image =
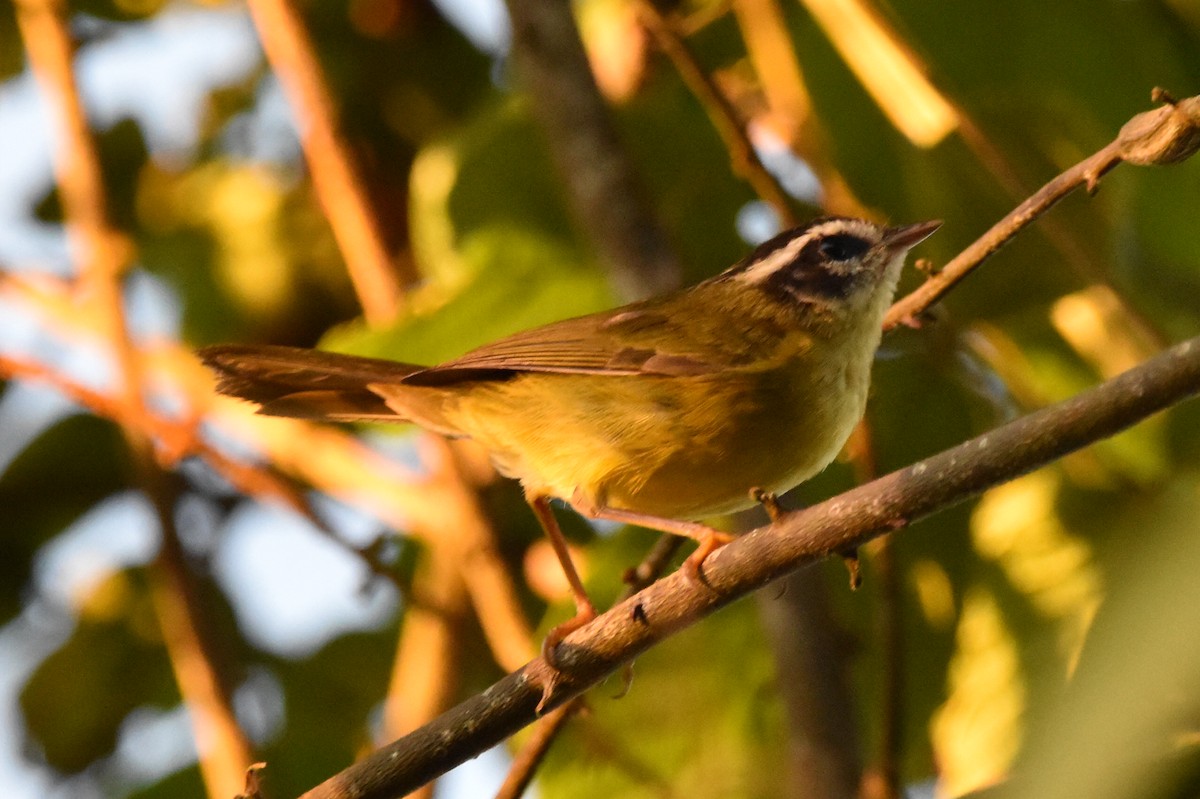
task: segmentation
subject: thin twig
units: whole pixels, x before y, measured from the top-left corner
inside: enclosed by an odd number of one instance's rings
[[[420,602],[419,597],[408,596],[407,587],[390,567],[371,549],[357,547],[338,535],[318,514],[296,484],[267,465],[239,462],[229,457],[195,435],[195,427],[187,422],[164,417],[150,410],[136,415],[117,399],[85,386],[42,364],[0,355],[0,377],[45,383],[98,417],[109,419],[126,428],[137,427],[142,435],[158,443],[155,458],[163,468],[170,469],[188,457],[199,457],[241,494],[267,502],[279,502],[307,520],[322,534],[363,561],[374,575],[387,580],[410,602]]]
[[[403,291],[394,263],[387,250],[380,227],[337,121],[335,106],[314,53],[312,43],[296,11],[288,0],[249,0],[248,4],[266,55],[298,118],[301,142],[312,177],[314,187],[346,263],[347,269],[368,323],[380,327],[395,318],[403,299]]]
[[[1103,175],[1122,162],[1143,165],[1173,164],[1190,157],[1200,146],[1200,95],[1165,105],[1137,115],[1124,125],[1114,140],[1092,155],[1057,176],[998,222],[982,236],[960,253],[924,284],[894,304],[885,318],[884,327],[889,330],[899,324],[916,324],[917,317],[1023,229],[1069,193],[1082,186],[1092,193],[1096,190]]]
[[[1112,291],[1129,323],[1137,332],[1146,345],[1141,355],[1148,355],[1164,347],[1168,340],[1154,322],[1133,305],[1125,293],[1121,292],[1097,260],[1089,255],[1080,241],[1078,235],[1059,219],[1047,218],[1040,228],[1042,234],[1083,280],[1104,285]],[[997,181],[998,185],[1014,199],[1028,196],[1028,188],[1000,148],[991,141],[965,110],[956,104],[955,109],[958,116],[958,136],[975,155],[977,159]]]
[[[665,577],[568,636],[559,648],[560,672],[538,659],[454,708],[429,725],[372,754],[304,794],[305,799],[381,799],[406,792],[491,747],[533,720],[540,700],[552,709],[581,693],[648,648],[733,601],[794,570],[896,530],[1115,433],[1200,392],[1200,341],[1200,337],[1173,347],[1133,369],[1071,399],[1029,415],[941,453],[740,537],[705,560],[703,582],[678,572]]]
[[[670,21],[661,14],[649,0],[635,0],[642,22],[653,35],[658,46],[670,59],[683,80],[702,105],[719,136],[724,142],[729,153],[734,172],[747,181],[758,196],[773,207],[785,227],[795,225],[797,218],[790,199],[778,181],[762,163],[737,112],[700,65]]]
[[[688,539],[671,534],[662,534],[638,565],[625,573],[624,580],[627,586],[621,598],[623,600],[653,583],[665,570],[679,548]]]

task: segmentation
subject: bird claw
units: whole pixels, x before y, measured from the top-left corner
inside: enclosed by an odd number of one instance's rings
[[[542,643],[541,656],[552,669],[557,672],[561,670],[561,664],[557,655],[557,648],[564,638],[596,618],[597,613],[594,607],[589,604],[577,607],[576,615],[570,619],[552,628],[547,634]]]
[[[621,677],[622,685],[620,690],[617,694],[613,696],[613,699],[622,699],[628,695],[632,685],[634,674],[632,660],[622,666],[621,673]]]
[[[706,584],[702,571],[703,562],[716,550],[732,541],[735,536],[712,529],[705,537],[701,539],[698,547],[683,563],[682,568],[686,576],[691,580],[695,582]]]
[[[548,672],[542,683],[542,694],[538,703],[535,708],[535,715],[541,717],[545,711],[547,704],[551,698],[561,678],[561,673],[556,669],[552,668],[547,670]]]
[[[778,500],[778,496],[761,488],[755,487],[750,490],[750,497],[762,506],[773,523],[778,521],[786,512]]]
[[[849,575],[849,583],[852,591],[856,591],[861,587],[862,581],[861,567],[858,548],[855,547],[844,552],[840,553],[848,571]]]

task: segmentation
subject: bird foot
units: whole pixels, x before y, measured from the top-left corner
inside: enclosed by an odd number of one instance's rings
[[[787,512],[779,502],[776,494],[754,486],[750,491],[750,495],[753,500],[761,505],[766,512],[772,523],[776,522]]]
[[[702,571],[704,561],[715,551],[733,540],[735,536],[715,530],[711,530],[700,539],[699,547],[683,562],[682,568],[686,576],[693,581],[706,584]]]

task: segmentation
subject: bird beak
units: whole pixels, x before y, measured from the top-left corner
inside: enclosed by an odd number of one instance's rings
[[[882,242],[885,247],[896,252],[907,251],[928,237],[942,225],[942,220],[934,220],[907,225],[889,228],[884,231]]]

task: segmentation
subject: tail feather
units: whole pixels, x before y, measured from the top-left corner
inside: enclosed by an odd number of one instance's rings
[[[217,391],[260,405],[259,412],[269,415],[312,419],[351,420],[397,420],[403,417],[368,387],[372,384],[395,383],[424,367],[391,361],[280,346],[220,345],[200,349],[199,355],[203,362],[217,374]]]

